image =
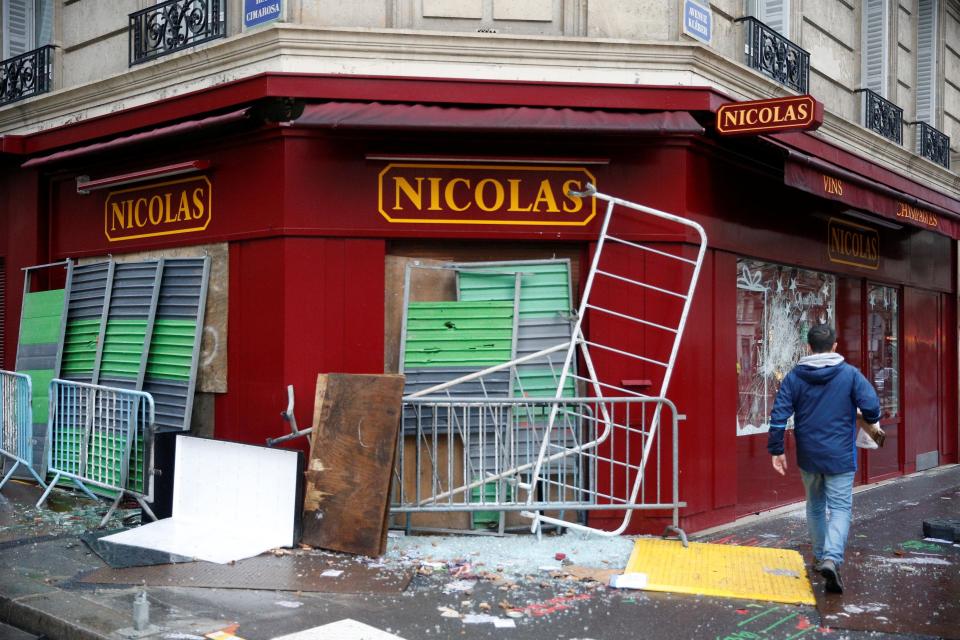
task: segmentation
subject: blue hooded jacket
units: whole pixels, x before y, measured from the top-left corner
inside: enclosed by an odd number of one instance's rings
[[[793,414],[798,466],[807,472],[831,475],[855,471],[857,467],[856,442],[856,412],[858,407],[868,423],[878,422],[880,415],[877,393],[859,370],[843,361],[843,357],[834,353],[821,353],[802,358],[784,379],[778,391],[770,419],[768,438],[768,451],[772,456],[784,453],[784,435],[788,420]]]

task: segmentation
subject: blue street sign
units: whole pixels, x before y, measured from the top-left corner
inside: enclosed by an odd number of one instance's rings
[[[711,40],[712,30],[712,13],[709,7],[701,4],[693,0],[685,0],[684,7],[683,32],[700,41],[709,44]]]
[[[282,0],[244,0],[244,27],[250,27],[262,24],[282,17]]]

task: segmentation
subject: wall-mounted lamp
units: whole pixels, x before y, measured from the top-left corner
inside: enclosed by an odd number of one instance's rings
[[[158,167],[137,172],[128,173],[90,181],[89,176],[78,176],[76,180],[77,193],[86,195],[93,191],[114,187],[132,184],[189,173],[203,171],[210,167],[210,161],[204,160],[196,160]]]
[[[882,218],[877,215],[869,215],[855,209],[846,208],[842,213],[847,216],[859,219],[869,223],[873,225],[890,229],[899,230],[904,227],[901,225]]]

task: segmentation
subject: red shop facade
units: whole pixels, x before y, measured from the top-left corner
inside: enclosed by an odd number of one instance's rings
[[[564,195],[590,181],[605,193],[696,220],[707,230],[708,250],[668,396],[686,417],[680,431],[681,525],[691,532],[803,498],[795,469],[783,480],[770,468],[765,429],[777,383],[802,353],[802,328],[813,321],[836,324],[841,352],[875,384],[882,398],[887,444],[881,451],[862,454],[861,484],[957,461],[957,231],[960,227],[960,202],[803,132],[729,137],[716,134],[715,113],[729,99],[708,88],[636,87],[267,74],[36,134],[4,137],[0,255],[5,272],[3,368],[13,368],[20,304],[20,268],[63,259],[186,251],[202,247],[222,263],[221,300],[211,312],[222,324],[214,383],[199,406],[208,435],[259,444],[288,430],[277,414],[286,406],[286,385],[298,389],[298,422],[309,423],[308,399],[319,372],[379,373],[396,370],[396,306],[403,284],[394,266],[407,259],[463,261],[570,258],[575,288],[582,288],[603,206]],[[587,331],[641,342],[652,338],[611,318],[587,317]],[[688,239],[628,221],[618,230],[624,236],[682,246]],[[612,385],[654,377],[640,365],[606,368]],[[653,300],[617,300],[616,290],[599,287],[597,303],[644,306]],[[621,274],[648,268],[611,251]],[[660,529],[637,517],[634,530]]]

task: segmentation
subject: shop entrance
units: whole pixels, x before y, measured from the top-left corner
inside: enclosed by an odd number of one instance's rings
[[[859,279],[840,277],[838,281],[837,312],[838,316],[838,349],[852,365],[857,367],[874,387],[880,399],[881,425],[888,437],[882,449],[860,452],[858,482],[870,483],[901,474],[903,470],[903,413],[901,408],[902,388],[901,328],[902,324],[902,294],[899,288]],[[937,319],[934,314],[930,319],[936,326]]]
[[[946,400],[942,394],[949,386],[948,367],[944,366],[948,358],[955,357],[955,349],[944,336],[946,323],[951,321],[947,312],[947,297],[936,292],[907,287],[904,298],[905,317],[904,321],[905,331],[904,358],[910,374],[906,380],[909,403],[905,410],[905,429],[908,435],[903,459],[910,471],[919,471],[937,466],[941,463],[940,455],[948,451],[945,440],[941,443],[941,424],[946,425]],[[955,423],[951,428],[956,429]]]

